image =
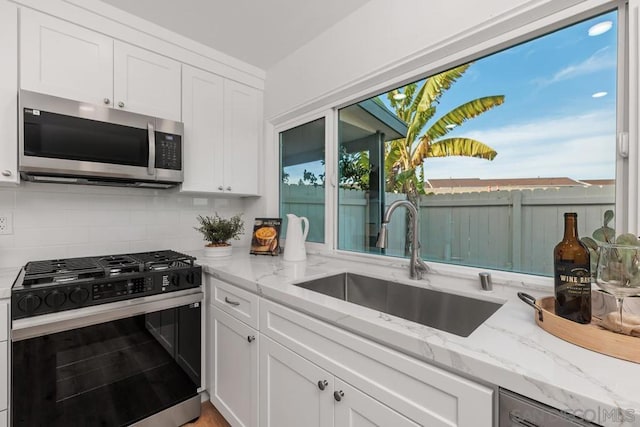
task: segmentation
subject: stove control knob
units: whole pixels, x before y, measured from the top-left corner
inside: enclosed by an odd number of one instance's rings
[[[181,286],[180,285],[180,276],[177,272],[176,274],[172,274],[170,277],[170,280],[171,284],[177,287]]]
[[[88,298],[89,294],[88,290],[87,290],[83,288],[77,287],[70,293],[69,298],[73,304],[79,305],[85,302]]]
[[[52,308],[57,309],[61,307],[65,303],[66,299],[65,293],[57,290],[54,290],[45,297],[45,301],[46,305]]]
[[[195,282],[195,276],[194,272],[189,272],[186,277],[187,283],[192,284],[196,283]]]
[[[41,304],[41,299],[38,295],[28,294],[18,301],[18,306],[20,310],[27,314],[31,314],[35,312],[36,308],[37,310]]]

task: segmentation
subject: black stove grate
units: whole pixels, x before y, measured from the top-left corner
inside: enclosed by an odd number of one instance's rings
[[[164,250],[160,251],[156,251],[133,254],[130,256],[134,257],[144,264],[146,270],[161,270],[176,267],[193,266],[194,264],[195,257],[190,256],[170,250]]]
[[[99,277],[103,275],[103,270],[97,263],[94,258],[84,258],[60,259],[29,262],[25,265],[25,273],[23,281],[23,285],[32,285],[44,283],[50,283],[58,279],[63,281],[66,277],[70,280],[75,280],[93,277]]]
[[[170,250],[162,250],[141,253],[104,256],[61,259],[28,262],[24,268],[24,276],[21,285],[26,286],[41,285],[55,283],[67,283],[81,280],[117,276],[122,274],[164,270],[185,267],[193,267],[196,258]]]

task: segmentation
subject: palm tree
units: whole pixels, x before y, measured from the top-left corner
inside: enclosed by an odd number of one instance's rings
[[[408,125],[406,138],[389,141],[385,147],[385,174],[387,191],[407,194],[407,198],[417,207],[419,194],[424,194],[424,159],[432,157],[463,156],[493,160],[497,154],[495,150],[479,141],[464,137],[445,137],[453,128],[503,103],[504,95],[497,95],[478,98],[463,104],[446,113],[430,125],[426,131],[420,136],[421,131],[434,116],[441,96],[465,73],[471,64],[468,63],[425,79],[420,88],[416,82],[402,88],[393,90],[387,93],[388,99],[397,116]]]

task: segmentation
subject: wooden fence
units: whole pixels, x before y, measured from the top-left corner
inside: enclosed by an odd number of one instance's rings
[[[563,212],[578,212],[579,236],[588,236],[602,225],[603,214],[608,209],[614,209],[614,187],[610,186],[542,189],[430,195],[420,198],[420,230],[423,259],[551,276],[553,264],[552,254],[553,248],[563,236]],[[369,217],[365,191],[340,189],[338,213],[338,249],[369,253],[368,234],[377,232],[367,222]],[[290,185],[284,187],[281,194],[282,212],[306,216],[311,223],[309,241],[322,241],[324,234],[324,189],[320,187]],[[389,246],[385,253],[392,256],[403,256],[406,230],[404,210],[395,213],[389,225]],[[405,196],[396,194],[385,194],[387,205]]]

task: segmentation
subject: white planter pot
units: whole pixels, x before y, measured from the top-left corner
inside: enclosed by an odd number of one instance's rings
[[[213,258],[218,257],[224,257],[231,256],[232,252],[232,246],[231,245],[227,246],[211,246],[213,247],[205,246],[204,249],[204,256]]]

